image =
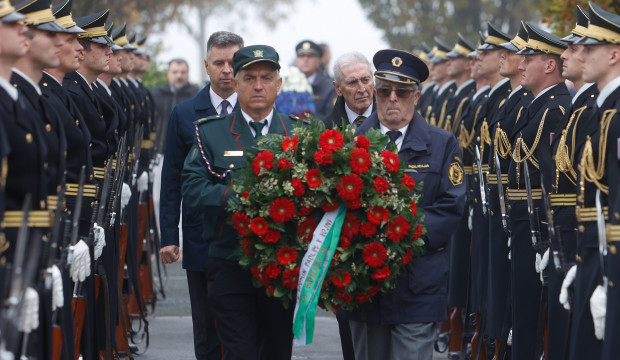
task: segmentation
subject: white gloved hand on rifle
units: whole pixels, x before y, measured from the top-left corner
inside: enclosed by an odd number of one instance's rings
[[[52,277],[52,311],[64,307],[64,302],[63,283],[61,273],[59,269],[56,265],[52,265],[49,269],[49,271]]]
[[[590,307],[592,315],[594,325],[595,335],[598,340],[603,340],[605,331],[606,305],[607,307],[607,296],[606,289],[602,285],[598,285],[594,291],[590,299]]]
[[[573,265],[568,271],[562,283],[559,297],[559,301],[567,311],[571,309],[568,296],[568,289],[573,283],[576,276],[577,265]]]
[[[147,172],[143,171],[137,181],[137,189],[139,193],[140,193],[148,191],[149,177]]]
[[[127,183],[123,183],[121,195],[121,209],[124,209],[128,204],[131,198],[132,193],[130,187]]]
[[[25,291],[22,302],[22,307],[18,327],[19,331],[26,333],[29,333],[33,330],[38,328],[39,324],[39,295],[36,290],[29,286]]]
[[[93,227],[94,249],[94,260],[98,260],[102,253],[103,248],[106,246],[105,233],[104,229],[100,226],[98,226],[96,222]]]
[[[81,239],[72,249],[72,259],[70,271],[70,274],[74,282],[83,281],[89,276],[91,272],[90,265],[91,262],[88,245]]]
[[[535,265],[535,269],[538,274],[539,272],[541,283],[544,282],[543,277],[544,270],[545,270],[548,264],[549,260],[549,250],[548,248],[542,256],[538,253],[536,253]]]

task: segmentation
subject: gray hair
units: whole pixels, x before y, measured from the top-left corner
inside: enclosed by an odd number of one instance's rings
[[[219,31],[213,33],[209,38],[207,42],[207,60],[210,56],[211,50],[213,46],[222,47],[228,47],[237,46],[240,48],[244,48],[244,42],[242,37],[238,35],[231,32],[225,31]]]
[[[339,84],[343,81],[343,77],[342,70],[344,67],[356,64],[364,64],[368,66],[368,70],[370,75],[372,76],[371,66],[369,62],[364,55],[359,52],[349,52],[339,57],[335,62],[333,68],[335,82]]]

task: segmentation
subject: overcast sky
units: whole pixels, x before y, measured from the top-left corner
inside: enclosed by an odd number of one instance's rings
[[[295,60],[295,45],[303,39],[310,39],[318,43],[325,42],[330,44],[332,55],[332,63],[338,56],[350,51],[361,51],[372,63],[372,57],[376,51],[387,48],[387,44],[382,38],[382,34],[367,18],[357,0],[297,0],[294,10],[288,17],[281,20],[275,29],[270,29],[257,19],[247,18],[244,31],[238,27],[234,28],[214,17],[210,18],[207,27],[207,34],[220,30],[226,30],[239,33],[244,39],[246,45],[264,44],[273,46],[280,55],[282,62],[289,64]],[[166,28],[166,33],[150,38],[154,41],[162,40],[164,49],[158,57],[159,62],[166,62],[172,58],[183,57],[190,63],[190,81],[198,83],[200,79],[200,69],[203,65],[199,59],[197,46],[189,37],[183,28],[177,25],[171,25]],[[253,26],[247,24],[257,24]]]

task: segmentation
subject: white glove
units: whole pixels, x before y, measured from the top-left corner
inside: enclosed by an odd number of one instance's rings
[[[103,248],[106,246],[105,236],[105,232],[103,228],[99,226],[98,226],[96,222],[93,227],[94,239],[94,260],[96,260],[101,256]]]
[[[10,351],[7,350],[5,345],[5,341],[0,344],[0,360],[13,360],[15,359],[15,355]]]
[[[470,208],[469,212],[468,221],[468,229],[471,231],[473,227],[473,208]]]
[[[535,264],[536,272],[540,274],[540,279],[542,283],[543,281],[543,275],[544,271],[548,265],[549,259],[549,250],[548,248],[542,256],[540,254],[536,253],[536,257]]]
[[[56,265],[52,265],[49,270],[51,273],[53,283],[52,284],[52,311],[53,311],[64,306],[64,302],[63,283],[61,273],[59,269]]]
[[[129,202],[132,194],[130,186],[126,183],[123,183],[121,197],[121,209],[125,208]]]
[[[509,331],[508,337],[507,339],[507,343],[505,343],[509,346],[512,346],[513,339],[512,332],[512,327]]]
[[[145,192],[148,191],[148,187],[149,177],[147,172],[143,171],[137,181],[137,189],[139,193]]]
[[[565,309],[570,311],[570,305],[568,297],[568,289],[573,283],[576,276],[577,265],[573,265],[568,271],[564,279],[561,287],[561,291],[559,297],[559,301]]]
[[[593,319],[595,335],[598,340],[604,340],[605,326],[606,310],[607,300],[607,296],[605,288],[601,285],[598,285],[594,291],[590,299],[590,307]]]
[[[18,327],[19,331],[26,333],[30,333],[31,331],[38,328],[39,324],[39,295],[35,289],[28,287],[25,291],[22,303],[22,307]]]
[[[70,273],[71,277],[74,282],[83,281],[90,275],[90,262],[91,262],[88,245],[81,239],[73,248],[73,260],[71,264]]]

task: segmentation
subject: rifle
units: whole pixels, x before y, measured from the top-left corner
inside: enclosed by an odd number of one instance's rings
[[[541,244],[541,240],[540,225],[538,217],[535,213],[535,208],[534,208],[530,175],[529,171],[529,167],[527,161],[525,161],[524,164],[525,181],[527,197],[527,207],[528,211],[532,245],[533,245],[536,251],[539,251],[539,247]]]
[[[507,212],[506,205],[501,173],[501,166],[498,154],[495,151],[494,155],[495,161],[495,166],[498,182],[497,184],[498,188],[499,200],[502,220],[502,224],[503,228],[509,239],[508,243],[510,244],[511,232],[509,218],[509,216]]]
[[[476,145],[475,150],[476,162],[478,171],[479,181],[479,185],[480,189],[483,214],[485,217],[487,214],[487,210],[488,206],[487,197],[482,168],[480,152],[480,149],[478,145]],[[499,180],[502,178],[498,179]]]
[[[597,226],[598,231],[599,249],[599,257],[604,290],[607,294],[608,286],[608,278],[605,269],[605,260],[608,251],[607,246],[607,239],[605,223],[605,219],[602,208],[601,199],[601,190],[597,188],[596,197]]]
[[[556,271],[561,272],[566,271],[565,267],[566,265],[565,255],[563,247],[563,242],[561,238],[561,233],[556,227],[554,223],[553,212],[551,208],[548,194],[546,191],[543,179],[543,176],[541,172],[541,185],[543,201],[546,215],[547,219],[548,231],[551,242],[556,242],[558,245],[558,249],[553,249],[553,256],[554,264]]]

